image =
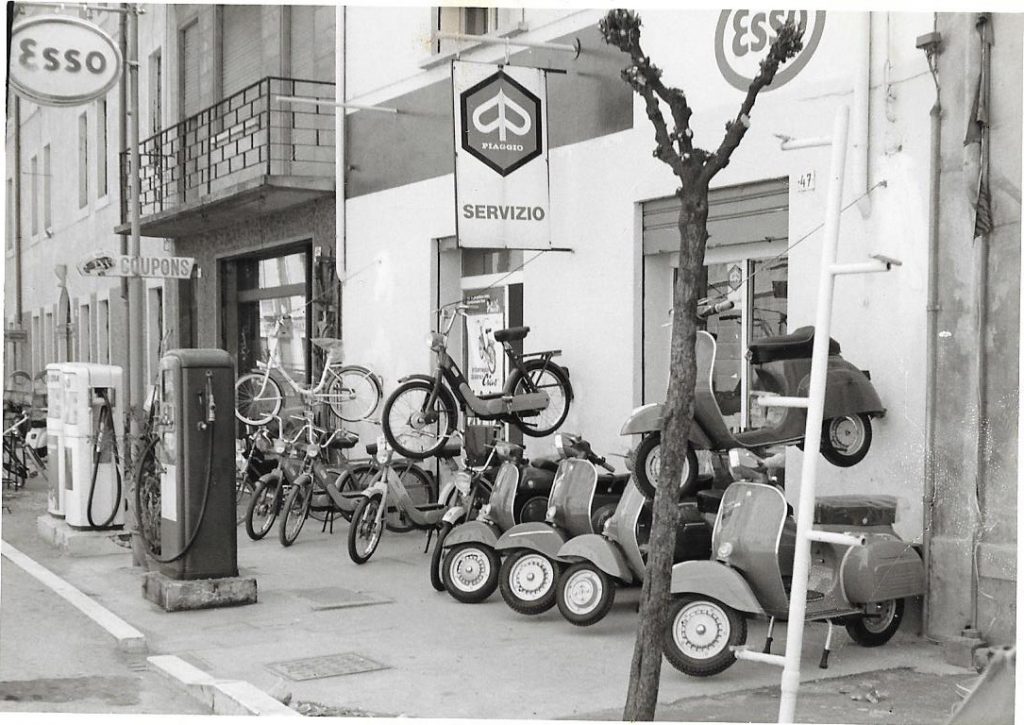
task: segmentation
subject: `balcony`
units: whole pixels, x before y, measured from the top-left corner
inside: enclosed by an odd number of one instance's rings
[[[277,96],[297,96],[334,99],[334,83],[268,77],[140,143],[140,167],[141,235],[156,237],[177,237],[230,225],[242,220],[279,211],[334,193],[334,107],[278,102]],[[121,152],[120,166],[123,189],[120,226],[114,231],[127,234],[130,229],[127,208],[129,153]]]

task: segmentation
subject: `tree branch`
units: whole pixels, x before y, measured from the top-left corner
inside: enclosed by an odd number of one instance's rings
[[[767,56],[760,62],[758,74],[751,82],[736,118],[726,123],[726,133],[718,149],[707,157],[703,173],[704,181],[709,183],[713,176],[728,165],[733,151],[738,147],[750,125],[750,114],[760,91],[771,84],[781,64],[794,57],[803,48],[802,39],[805,28],[803,25],[797,26],[790,18],[780,29],[770,48]]]

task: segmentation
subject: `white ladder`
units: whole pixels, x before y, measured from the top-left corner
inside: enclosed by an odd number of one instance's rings
[[[805,618],[811,541],[826,542],[854,546],[863,544],[864,538],[812,529],[818,460],[821,437],[835,277],[841,275],[885,272],[902,262],[882,255],[872,255],[867,262],[836,264],[850,109],[842,105],[836,113],[832,138],[788,140],[781,145],[784,150],[831,145],[832,149],[829,186],[824,226],[824,237],[814,333],[809,393],[807,397],[765,397],[758,402],[763,406],[801,408],[807,409],[800,491],[797,515],[796,542],[788,618],[785,656],[735,648],[736,659],[762,662],[782,666],[781,695],[778,723],[793,723],[800,680],[801,656]]]

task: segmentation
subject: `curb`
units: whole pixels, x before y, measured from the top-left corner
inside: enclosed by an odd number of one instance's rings
[[[147,644],[144,634],[76,588],[17,549],[6,541],[0,541],[0,554],[48,587],[99,625],[114,638],[120,651],[132,653],[142,653],[147,651]]]
[[[300,713],[286,706],[246,681],[238,680],[221,680],[214,677],[174,655],[148,656],[147,661],[151,664],[165,677],[186,690],[189,695],[210,708],[213,713],[219,715],[264,715],[301,717]]]

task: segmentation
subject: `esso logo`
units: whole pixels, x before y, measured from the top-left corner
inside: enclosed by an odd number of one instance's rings
[[[765,56],[779,29],[789,20],[805,28],[803,39],[803,48],[798,55],[781,66],[772,83],[763,91],[770,91],[781,87],[797,75],[810,59],[817,47],[823,31],[825,19],[825,11],[764,10],[722,10],[717,25],[715,43],[716,60],[723,77],[734,87],[745,92],[759,70],[759,63]]]
[[[14,26],[11,33],[9,74],[12,87],[19,95],[42,105],[63,106],[80,105],[105,94],[117,81],[121,73],[122,58],[116,43],[99,27],[81,19],[68,16],[33,16]]]

